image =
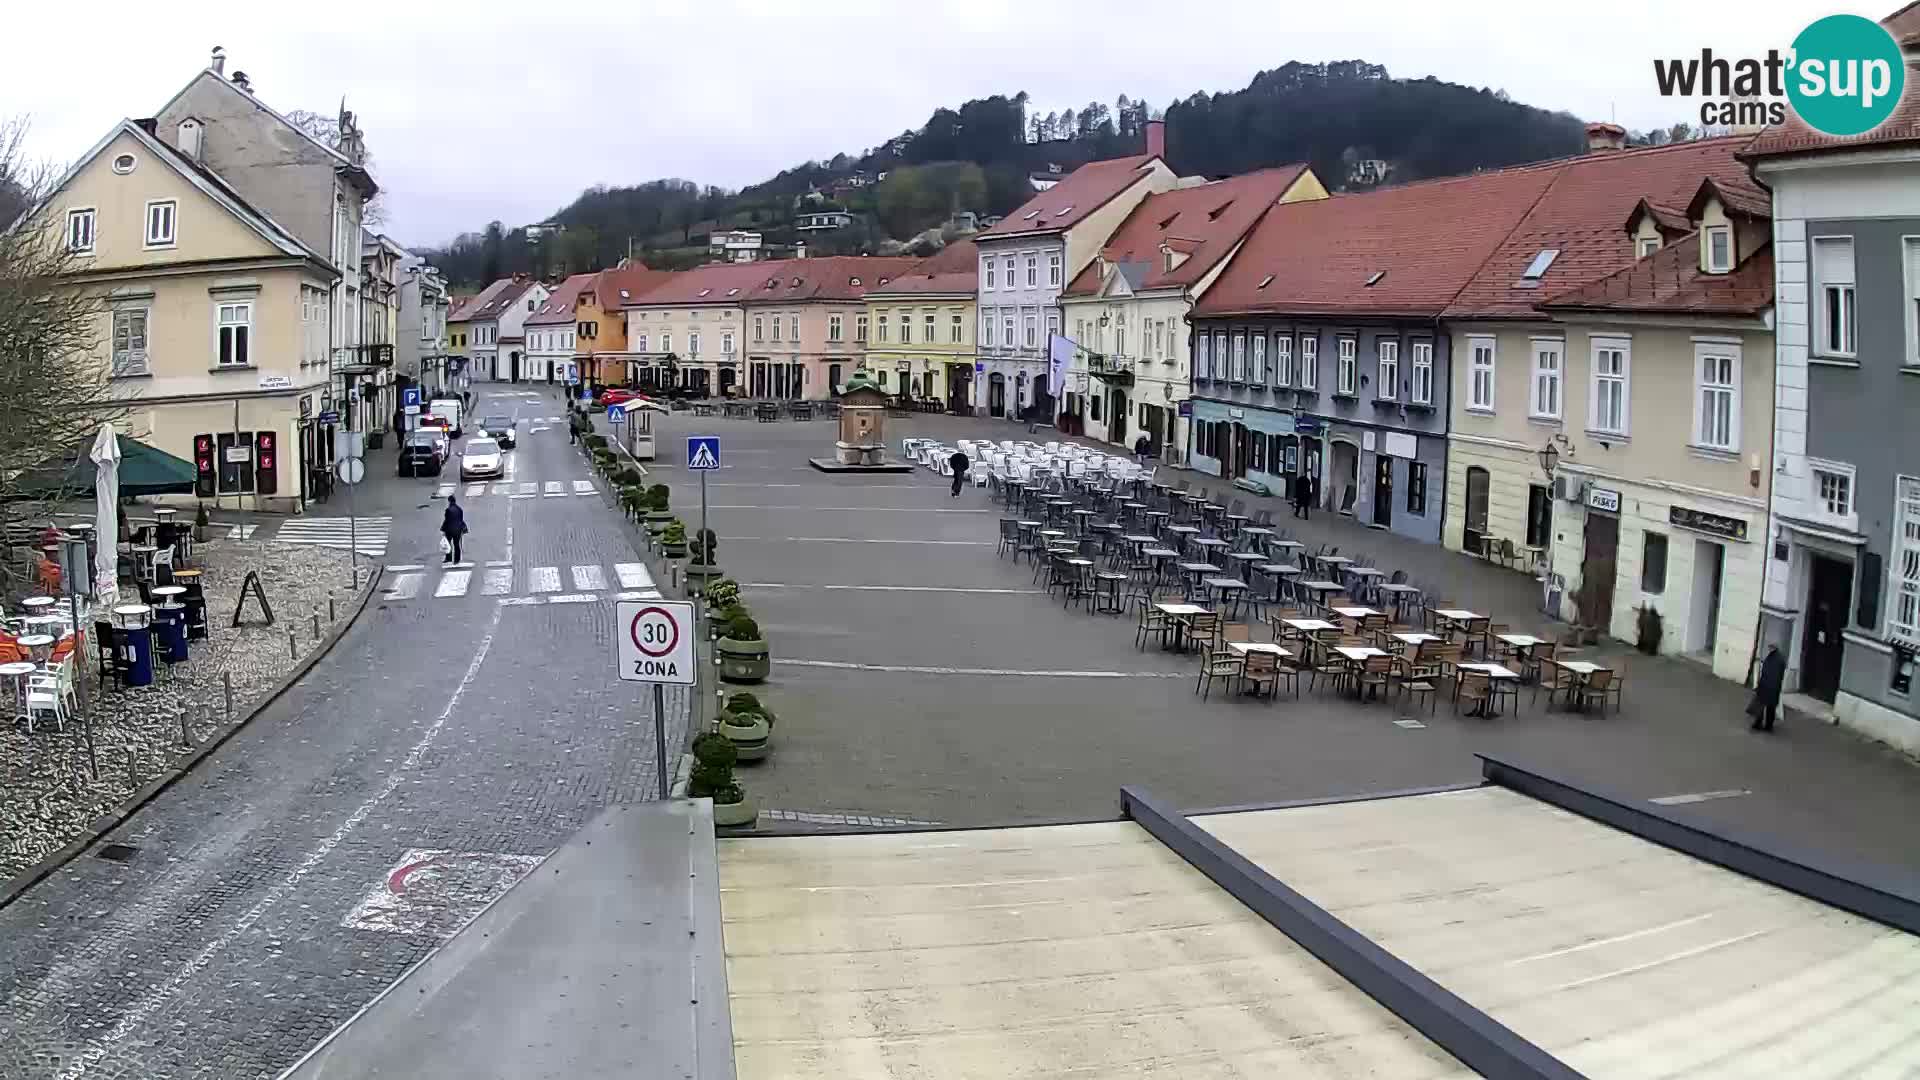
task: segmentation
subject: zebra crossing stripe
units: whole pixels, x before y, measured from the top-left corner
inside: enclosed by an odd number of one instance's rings
[[[239,540],[250,539],[259,526],[252,524],[233,524],[228,530],[226,536],[227,540]]]
[[[549,481],[545,483],[543,493],[545,497],[560,497],[566,494],[563,485],[560,481]]]
[[[533,567],[530,572],[529,591],[533,593],[548,593],[557,592],[560,588],[560,579],[558,567]]]
[[[472,571],[466,570],[447,571],[442,577],[435,591],[436,598],[442,598],[464,596],[468,590]]]
[[[594,493],[594,484],[589,480],[585,480],[577,479],[572,482],[573,490],[575,495],[590,495]]]
[[[485,570],[482,585],[482,595],[503,595],[510,591],[512,585],[513,573],[512,568],[495,568]]]
[[[637,590],[620,592],[612,595],[612,599],[625,601],[649,599],[662,599],[662,594],[657,590],[647,589],[649,590]]]
[[[634,563],[616,563],[613,568],[622,589],[628,590],[647,589],[653,585],[653,579],[644,564]]]
[[[517,485],[517,493],[521,495],[531,495],[536,492],[537,484],[534,482],[519,482]]]
[[[382,598],[386,600],[410,600],[418,594],[424,574],[417,573],[402,573],[395,576]]]
[[[594,594],[585,593],[556,594],[547,598],[548,604],[569,604],[588,603],[598,599]]]
[[[436,486],[435,498],[445,498],[455,493],[456,485],[450,483],[443,483]]]
[[[467,485],[465,495],[470,499],[482,496],[486,492],[487,486],[485,483],[471,483]]]
[[[575,589],[582,592],[591,590],[596,591],[605,589],[607,585],[601,568],[598,564],[572,565],[571,571]]]
[[[280,524],[273,537],[276,543],[321,547],[344,550],[350,547],[365,555],[380,556],[386,553],[391,531],[392,517],[370,517],[354,520],[343,518],[304,518],[288,520]]]
[[[512,490],[512,484],[501,482],[497,482],[492,485],[490,494],[497,497],[510,495]]]

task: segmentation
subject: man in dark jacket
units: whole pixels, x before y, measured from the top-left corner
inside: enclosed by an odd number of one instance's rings
[[[1144,466],[1149,456],[1151,448],[1151,442],[1147,435],[1141,434],[1136,440],[1133,449],[1137,465]]]
[[[1758,731],[1772,731],[1775,725],[1779,703],[1783,687],[1786,662],[1777,645],[1771,646],[1762,663],[1759,677],[1747,711],[1752,720],[1751,729]]]
[[[467,530],[463,509],[458,505],[454,496],[449,495],[441,529],[442,535],[448,542],[449,548],[443,561],[447,563],[454,563],[462,561],[462,539]]]
[[[966,475],[970,465],[967,455],[963,452],[957,450],[948,458],[953,477],[951,496],[958,497],[966,479]]]

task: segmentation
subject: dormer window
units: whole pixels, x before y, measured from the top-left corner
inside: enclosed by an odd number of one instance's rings
[[[854,276],[849,279],[851,286],[857,287],[862,285],[862,281],[860,277]]]
[[[698,294],[698,298],[705,298],[713,291],[709,288],[701,290]]]
[[[737,295],[740,290],[736,287],[728,289],[727,296],[731,297]]]
[[[1057,211],[1054,215],[1056,218],[1065,216],[1069,214],[1073,211],[1074,207],[1070,204]]]
[[[1265,289],[1274,279],[1274,275],[1269,274],[1263,277],[1263,278],[1256,287],[1258,289]]]
[[[1384,278],[1386,271],[1374,271],[1367,279],[1364,283],[1365,287],[1371,287],[1375,285]]]
[[[1035,209],[1022,216],[1022,220],[1033,220],[1039,217],[1041,213],[1040,209]]]
[[[1225,213],[1232,205],[1232,201],[1231,200],[1222,204],[1208,213],[1208,221],[1215,221]]]
[[[1641,237],[1637,242],[1637,257],[1646,258],[1658,252],[1661,246],[1660,239],[1656,236],[1653,237]]]
[[[1705,267],[1706,272],[1715,274],[1728,273],[1733,267],[1734,255],[1732,229],[1728,226],[1716,226],[1707,228],[1704,232],[1704,237],[1706,262]]]
[[[790,287],[795,288],[801,287],[802,279],[796,276],[792,279]]]

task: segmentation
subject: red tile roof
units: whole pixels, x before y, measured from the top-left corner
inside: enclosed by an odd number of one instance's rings
[[[1538,307],[1549,312],[1602,311],[1631,313],[1757,315],[1773,303],[1774,267],[1770,245],[1760,247],[1729,274],[1707,274],[1700,269],[1700,235],[1697,231],[1622,270],[1544,301]]]
[[[1448,317],[1535,317],[1534,306],[1542,298],[1607,275],[1634,263],[1633,241],[1620,225],[1641,198],[1662,207],[1685,206],[1708,178],[1736,212],[1767,204],[1767,194],[1756,186],[1735,154],[1746,145],[1746,137],[1730,137],[1627,150],[1599,151],[1546,164],[1554,176],[1546,191],[1465,284],[1443,313]],[[1559,251],[1543,275],[1529,282],[1522,273],[1545,250]]]
[[[868,291],[886,286],[910,270],[919,260],[908,257],[831,256],[745,264],[762,269],[759,278],[743,300],[756,303],[779,303],[821,301],[847,301],[863,299]]]
[[[495,281],[476,294],[452,309],[449,315],[449,322],[469,321],[476,317],[481,308],[495,302],[501,294],[515,283],[512,278],[504,278]]]
[[[574,322],[574,311],[580,295],[596,275],[589,273],[571,275],[554,289],[546,300],[525,321],[525,325],[562,325]]]
[[[1196,315],[1249,313],[1437,316],[1531,207],[1558,172],[1558,166],[1518,168],[1274,206],[1265,215],[1227,267],[1195,304]],[[1365,284],[1374,274],[1382,274],[1372,287]]]
[[[674,276],[672,271],[651,269],[637,264],[622,268],[602,270],[586,291],[593,293],[597,304],[604,310],[614,310],[638,300],[650,291],[667,283]]]
[[[1108,263],[1147,264],[1137,290],[1187,286],[1199,280],[1235,247],[1261,217],[1308,170],[1305,164],[1290,164],[1191,187],[1149,195],[1127,217],[1101,251]],[[1066,288],[1065,296],[1096,296],[1102,284],[1098,260],[1085,267]],[[1168,271],[1161,250],[1163,243],[1189,257]]]
[[[1818,132],[1809,127],[1790,108],[1784,124],[1769,126],[1756,136],[1742,156],[1755,160],[1786,155],[1920,143],[1920,59],[1909,54],[1906,75],[1906,88],[1902,98],[1886,121],[1868,133],[1852,136],[1833,136]]]
[[[679,305],[735,304],[743,302],[748,291],[766,280],[768,267],[780,264],[772,262],[748,262],[744,263],[715,263],[678,272],[644,291],[614,305],[622,308],[642,306]]]
[[[884,287],[874,287],[867,290],[867,297],[879,295],[918,295],[951,293],[972,294],[977,293],[979,266],[977,246],[969,239],[949,244],[939,252],[912,265]]]
[[[1880,24],[1887,29],[1904,50],[1920,47],[1920,0],[1916,0],[1880,20]]]
[[[1159,159],[1147,154],[1087,163],[1066,175],[1050,189],[1039,193],[976,238],[984,239],[1055,232],[1073,227],[1145,176],[1149,165]]]

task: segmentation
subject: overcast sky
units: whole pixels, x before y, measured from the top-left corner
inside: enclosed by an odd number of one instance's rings
[[[935,107],[1025,89],[1042,112],[1128,95],[1160,107],[1194,92],[1243,88],[1256,72],[1296,60],[1366,59],[1394,74],[1505,88],[1515,100],[1638,128],[1697,120],[1694,107],[1657,96],[1650,61],[1657,55],[1752,55],[1787,44],[1813,18],[1842,9],[1778,0],[1733,5],[1622,0],[1578,5],[1390,0],[1311,6],[1256,0],[1138,3],[1127,0],[985,0],[807,6],[715,0],[572,4],[511,3],[295,5],[89,0],[81,27],[61,4],[24,0],[7,16],[12,38],[39,46],[12,49],[0,71],[0,115],[28,114],[35,154],[71,162],[120,118],[152,115],[201,67],[217,43],[275,109],[334,112],[343,94],[360,119],[388,203],[388,232],[407,246],[438,244],[496,218],[511,226],[544,219],[588,186],[675,177],[739,188],[806,159],[862,150],[923,122]]]

